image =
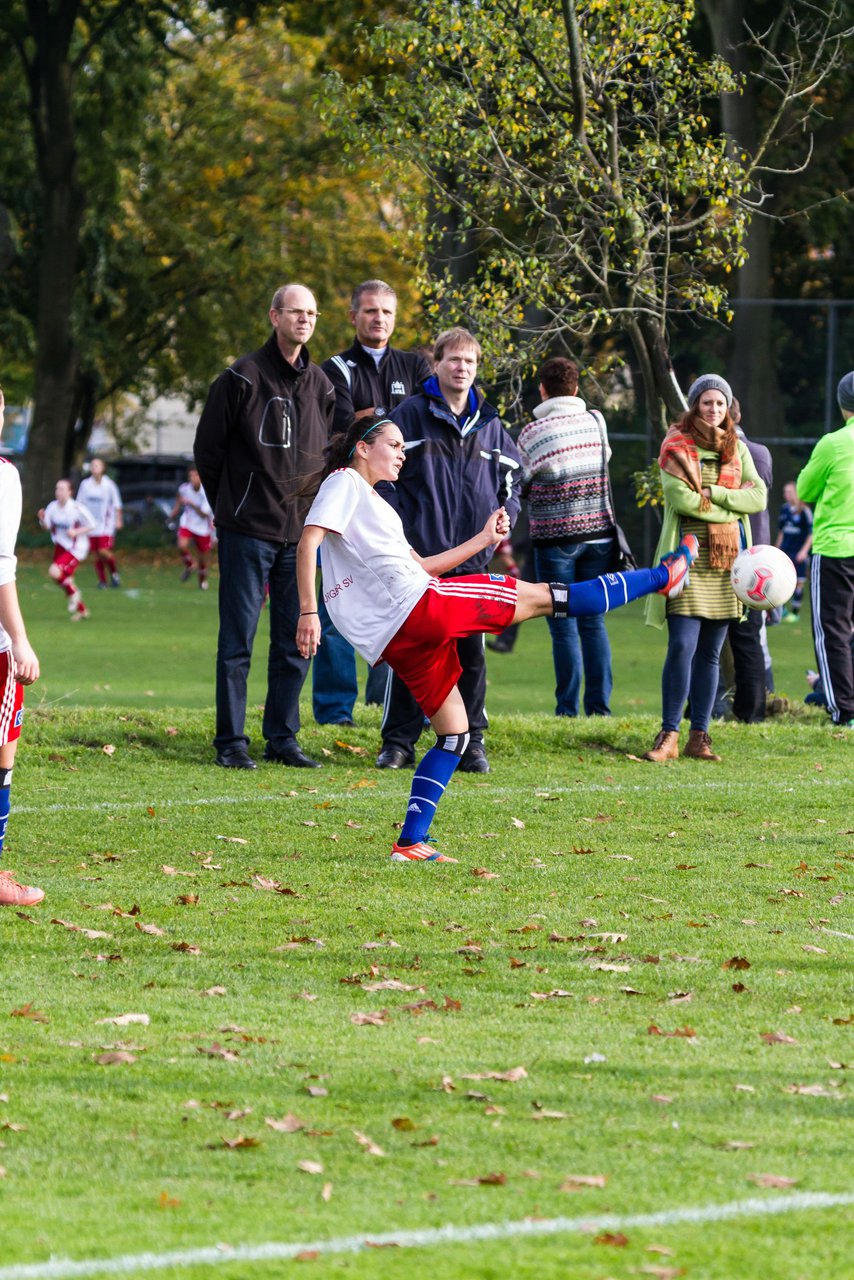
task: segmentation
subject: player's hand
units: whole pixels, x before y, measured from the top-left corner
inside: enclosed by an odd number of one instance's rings
[[[509,534],[510,528],[509,518],[505,509],[501,507],[491,514],[484,526],[483,533],[488,539],[490,545],[498,543]]]
[[[321,627],[318,614],[302,614],[298,623],[296,634],[296,641],[299,651],[303,658],[313,657],[316,653],[321,641]]]
[[[34,651],[27,640],[23,640],[12,646],[12,656],[14,661],[16,681],[25,686],[30,685],[38,679],[40,674],[39,661]]]

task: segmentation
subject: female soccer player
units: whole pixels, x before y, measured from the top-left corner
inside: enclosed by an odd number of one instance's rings
[[[39,678],[39,661],[28,640],[17,596],[15,545],[20,522],[22,505],[21,484],[17,469],[6,459],[0,457],[0,857],[3,849],[10,809],[10,796],[14,763],[23,717],[23,688]],[[45,895],[40,888],[19,883],[9,872],[0,868],[0,906],[29,907],[41,901]],[[0,388],[0,432],[4,421],[4,395]]]
[[[655,590],[671,596],[683,588],[697,543],[687,540],[654,569],[607,575],[581,584],[532,584],[500,574],[479,574],[440,579],[476,553],[501,541],[510,530],[505,509],[495,511],[475,538],[441,554],[422,558],[408,545],[398,513],[373,489],[379,481],[395,482],[405,461],[403,436],[390,419],[375,415],[366,426],[364,417],[331,443],[324,479],[309,512],[296,557],[301,612],[295,640],[304,658],[316,654],[321,632],[315,597],[316,554],[320,547],[324,600],[335,625],[371,665],[383,659],[405,682],[431,722],[437,738],[416,769],[404,825],[392,849],[392,861],[457,861],[426,844],[432,817],[468,743],[468,721],[457,683],[461,670],[454,641],[459,637],[486,632],[498,634],[512,623],[540,616],[575,616],[604,612]]]
[[[50,576],[68,596],[68,610],[71,616],[71,621],[75,622],[90,616],[75,582],[74,574],[79,565],[89,554],[89,534],[97,527],[95,518],[82,503],[72,498],[72,488],[69,479],[60,479],[55,485],[55,499],[45,508],[38,511],[38,517],[42,527],[48,530],[55,547],[54,556],[48,572]]]

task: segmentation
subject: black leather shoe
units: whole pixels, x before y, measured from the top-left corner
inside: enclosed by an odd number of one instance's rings
[[[257,764],[249,755],[245,747],[239,746],[217,752],[215,762],[219,767],[235,769],[253,770],[257,768]]]
[[[485,774],[490,772],[490,766],[482,744],[477,743],[470,745],[462,757],[458,768],[463,772]]]
[[[382,749],[376,759],[376,767],[382,769],[396,769],[414,767],[414,758],[409,756],[401,747],[389,746]]]
[[[307,768],[317,768],[322,767],[320,763],[305,755],[296,742],[276,751],[269,743],[264,750],[264,761],[281,764],[290,767]]]

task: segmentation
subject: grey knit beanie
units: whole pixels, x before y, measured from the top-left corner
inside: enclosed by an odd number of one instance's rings
[[[726,380],[718,375],[712,374],[707,374],[701,376],[694,381],[689,388],[687,395],[688,407],[692,408],[704,392],[711,390],[720,391],[726,400],[727,408],[731,407],[733,396],[732,389]]]
[[[838,403],[841,411],[850,417],[854,412],[854,370],[843,376],[838,385],[837,392]]]

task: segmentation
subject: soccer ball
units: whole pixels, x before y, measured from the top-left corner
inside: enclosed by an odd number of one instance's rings
[[[731,583],[737,598],[751,610],[768,610],[785,605],[791,598],[797,585],[797,572],[791,559],[781,550],[774,546],[759,544],[740,552],[736,558],[731,569]]]

